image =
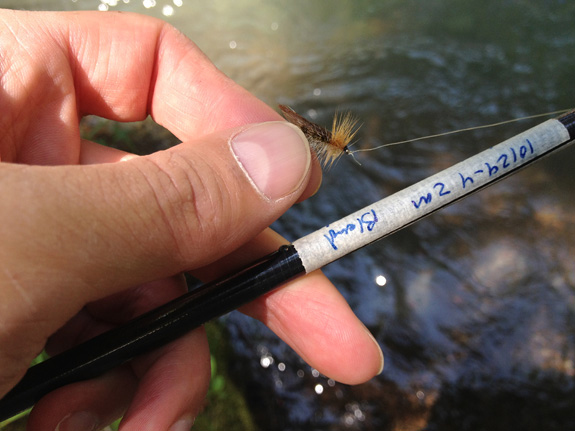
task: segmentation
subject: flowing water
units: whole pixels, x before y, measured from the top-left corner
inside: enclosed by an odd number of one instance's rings
[[[575,429],[575,147],[566,150],[486,190],[325,268],[326,275],[337,285],[382,346],[387,361],[383,374],[365,384],[351,388],[320,376],[263,326],[235,313],[223,319],[231,334],[237,371],[262,430],[506,430]],[[287,104],[320,124],[329,125],[336,110],[351,110],[363,123],[356,148],[369,148],[385,143],[575,106],[575,3],[567,0],[435,0],[283,1],[217,0],[209,2],[146,0],[117,1],[64,0],[40,2],[42,9],[94,9],[127,10],[163,17],[192,38],[224,72],[270,105]],[[274,227],[292,240],[451,165],[537,123],[529,121],[357,154],[361,167],[345,157],[325,175],[322,189],[316,196],[290,210]],[[0,2],[6,6],[38,8],[38,1]]]

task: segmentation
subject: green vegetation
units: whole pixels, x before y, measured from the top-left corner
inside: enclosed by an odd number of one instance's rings
[[[210,344],[212,355],[212,379],[206,401],[205,409],[196,420],[195,428],[204,431],[256,431],[257,427],[249,410],[243,393],[229,376],[228,371],[232,355],[227,338],[227,333],[222,323],[212,322],[205,326]]]

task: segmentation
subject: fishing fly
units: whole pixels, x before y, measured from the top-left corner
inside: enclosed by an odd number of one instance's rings
[[[550,112],[517,118],[484,125],[465,128],[421,137],[383,144],[375,147],[351,150],[352,140],[359,130],[357,126],[358,121],[349,113],[335,115],[331,131],[319,125],[308,120],[286,105],[278,105],[286,120],[300,128],[308,140],[312,148],[324,167],[330,167],[343,154],[350,155],[356,163],[360,164],[354,156],[354,153],[378,150],[385,147],[445,136],[479,129],[495,127],[513,122],[566,113],[569,109]]]
[[[343,154],[351,155],[355,159],[349,147],[353,138],[358,131],[357,122],[349,113],[341,114],[336,114],[333,121],[331,131],[319,125],[308,120],[294,111],[292,108],[284,105],[278,105],[286,120],[300,128],[308,140],[311,147],[324,167],[330,167]]]

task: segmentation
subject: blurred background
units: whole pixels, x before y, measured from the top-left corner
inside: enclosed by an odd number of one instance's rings
[[[561,152],[474,196],[324,268],[381,345],[386,359],[384,373],[364,385],[350,387],[330,380],[308,366],[264,326],[235,312],[210,325],[214,374],[205,414],[197,421],[196,429],[265,430],[554,430],[575,428],[575,171],[575,147]],[[546,112],[575,107],[575,3],[567,0],[416,0],[296,1],[216,0],[205,2],[186,0],[0,0],[2,8],[48,10],[117,10],[138,12],[164,18],[194,40],[222,71],[270,105],[286,104],[313,121],[330,127],[335,111],[351,111],[362,122],[356,149]],[[362,166],[345,157],[326,173],[318,195],[292,208],[273,226],[291,241],[386,196],[543,121],[539,119],[355,154]],[[173,135],[149,122],[120,125],[86,117],[81,126],[87,138],[142,154],[176,144]]]

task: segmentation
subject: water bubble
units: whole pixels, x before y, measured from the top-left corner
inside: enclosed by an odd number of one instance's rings
[[[165,16],[173,16],[174,12],[174,8],[173,7],[169,5],[165,5],[162,9],[162,14]]]
[[[381,287],[385,285],[387,282],[386,277],[382,275],[378,275],[375,279],[376,284]]]
[[[323,393],[324,389],[322,385],[320,384],[316,384],[314,388],[315,392],[319,395]]]
[[[237,42],[234,40],[233,40],[229,42],[229,48],[232,49],[236,49],[237,46]]]

